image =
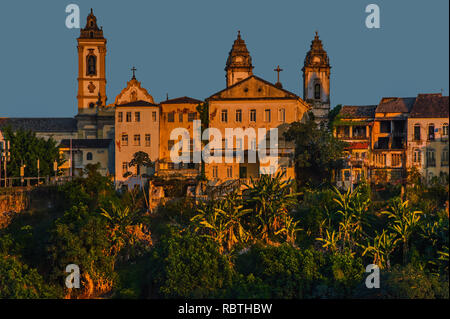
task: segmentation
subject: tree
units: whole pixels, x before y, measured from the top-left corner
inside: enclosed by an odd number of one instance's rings
[[[230,261],[226,255],[220,254],[218,244],[206,238],[187,232],[180,233],[179,231],[174,230],[169,234],[161,238],[151,255],[148,266],[148,287],[149,285],[148,297],[155,298],[161,297],[168,298],[211,298],[220,295],[222,290],[231,285],[234,272],[231,266]]]
[[[284,134],[286,141],[295,141],[295,162],[296,176],[298,185],[303,186],[317,187],[324,184],[330,184],[332,180],[333,172],[338,169],[342,168],[343,164],[343,152],[346,144],[334,137],[330,130],[325,127],[320,127],[313,119],[308,117],[305,123],[297,122],[292,123],[289,128]]]
[[[0,299],[26,299],[49,298],[57,298],[57,293],[54,288],[52,290],[45,282],[41,275],[36,270],[21,262],[18,257],[0,254]]]
[[[146,152],[140,151],[139,151],[135,153],[134,152],[132,160],[129,163],[129,167],[136,167],[136,171],[138,176],[140,177],[141,176],[140,169],[142,166],[145,167],[153,167],[154,165],[149,156]]]
[[[35,133],[29,130],[18,129],[14,132],[10,126],[3,128],[3,132],[5,139],[10,141],[10,146],[11,160],[7,165],[8,175],[14,177],[20,176],[20,169],[21,165],[26,165],[24,171],[24,175],[30,177],[37,177],[38,175],[37,163],[39,158],[39,176],[50,176],[54,174],[53,167],[54,160],[58,162],[58,166],[63,164],[65,160],[60,155],[56,142],[51,137],[47,140],[37,137]]]

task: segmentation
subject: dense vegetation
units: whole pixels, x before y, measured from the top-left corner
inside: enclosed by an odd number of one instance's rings
[[[118,194],[109,180],[97,173],[95,166],[88,166],[87,178],[79,178],[56,189],[63,200],[53,209],[23,213],[17,216],[7,228],[0,230],[0,298],[85,298],[89,297],[118,298],[326,298],[448,298],[448,217],[444,207],[448,186],[448,177],[437,178],[428,184],[413,174],[406,192],[407,202],[396,196],[386,201],[372,201],[370,186],[363,182],[351,193],[328,188],[295,192],[293,182],[281,180],[281,176],[265,176],[249,185],[243,196],[233,193],[220,200],[196,203],[188,198],[171,201],[152,213],[147,212],[143,193],[137,190]],[[82,277],[82,289],[67,289],[64,285],[66,265],[74,263],[80,266]],[[365,288],[365,267],[373,262],[381,267],[381,289]],[[392,187],[391,194],[401,193]]]
[[[97,172],[98,165],[87,165],[85,178],[78,178],[54,189],[55,197],[60,199],[52,208],[16,214],[9,225],[0,231],[0,298],[449,298],[448,247],[449,243],[447,199],[449,182],[447,174],[427,182],[415,171],[408,172],[407,188],[402,190],[400,185],[370,185],[363,180],[352,192],[335,189],[327,176],[338,163],[342,145],[337,145],[325,128],[319,128],[308,121],[293,126],[289,134],[296,142],[297,171],[304,180],[284,181],[281,175],[266,176],[251,182],[241,194],[234,192],[223,198],[197,202],[188,197],[179,197],[167,202],[150,213],[147,208],[147,190],[116,191],[111,181]],[[81,289],[65,288],[65,266],[76,263],[81,269]],[[365,266],[376,263],[381,269],[381,288],[367,289]],[[333,151],[324,152],[332,144]],[[326,153],[319,157],[313,152]]]

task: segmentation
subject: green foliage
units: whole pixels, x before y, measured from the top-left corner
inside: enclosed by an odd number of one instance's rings
[[[39,158],[39,170],[40,176],[50,176],[54,175],[53,167],[53,163],[56,159],[58,165],[62,165],[64,161],[60,156],[56,142],[51,138],[47,140],[42,138],[38,138],[34,132],[21,129],[14,132],[11,127],[4,127],[3,132],[5,139],[10,141],[10,145],[11,161],[7,164],[8,174],[11,177],[16,177],[20,176],[20,168],[22,164],[26,165],[24,172],[25,177],[34,177],[38,175],[37,165],[37,161]]]
[[[50,298],[54,298],[58,297],[58,291],[53,287],[48,286],[40,274],[36,270],[21,262],[17,257],[0,254],[0,299],[27,299]]]
[[[448,278],[443,278],[438,275],[431,274],[425,270],[412,264],[409,264],[405,266],[395,265],[391,271],[381,271],[380,284],[380,289],[367,289],[363,283],[355,292],[354,296],[358,298],[402,299],[449,299],[449,293]]]
[[[227,287],[231,285],[233,275],[233,271],[230,263],[227,257],[218,252],[219,247],[215,242],[192,234],[186,233],[181,234],[174,231],[171,235],[163,237],[153,251],[149,264],[149,297],[178,298],[203,298],[214,297]]]
[[[330,184],[332,180],[333,171],[342,168],[343,163],[342,159],[345,143],[334,137],[331,131],[325,127],[319,127],[313,119],[309,118],[305,123],[297,122],[292,123],[289,128],[284,134],[286,141],[295,141],[295,154],[296,176],[298,185],[301,186],[317,187]]]

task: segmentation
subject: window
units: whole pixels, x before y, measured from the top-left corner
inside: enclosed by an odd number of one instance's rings
[[[449,126],[446,122],[444,125],[443,123],[442,132],[442,137],[448,137],[449,132],[448,131]]]
[[[168,122],[174,122],[174,117],[175,113],[173,112],[169,112],[168,115]]]
[[[95,106],[95,104],[93,102],[89,104],[89,108],[93,109]]]
[[[389,121],[380,121],[380,133],[390,133],[391,131],[391,122]]]
[[[421,153],[420,149],[415,149],[413,153],[413,163],[418,164],[422,163],[421,162]]]
[[[414,127],[414,140],[419,141],[420,141],[421,137],[421,133],[420,124],[415,124]]]
[[[353,134],[352,134],[354,138],[361,138],[361,139],[366,137],[366,126],[354,126],[353,129]]]
[[[122,146],[127,146],[128,144],[128,134],[123,133],[122,136]]]
[[[228,114],[227,110],[222,110],[221,113],[221,121],[226,123],[227,121],[228,123]]]
[[[195,112],[191,112],[189,113],[188,114],[188,122],[193,122],[196,118],[196,114]]]
[[[266,109],[265,112],[265,122],[270,122],[271,120],[271,111],[270,109]]]
[[[284,123],[285,121],[285,109],[283,108],[281,109],[279,109],[279,121]]]
[[[169,140],[168,143],[168,150],[170,151],[174,145],[174,140]]]
[[[122,112],[118,112],[118,122],[123,122],[123,113]]]
[[[399,166],[401,165],[402,155],[400,154],[392,154],[391,161],[391,166]]]
[[[236,122],[242,122],[242,110],[238,109],[240,110],[236,110]]]
[[[126,112],[126,122],[131,122],[131,112]]]
[[[242,148],[242,138],[237,138],[236,141],[236,148],[237,150],[241,150]]]
[[[320,99],[321,97],[321,88],[319,83],[316,83],[314,87],[314,98],[316,99]]]
[[[140,146],[140,136],[141,135],[137,134],[135,135],[134,136],[134,145],[136,146]]]
[[[153,122],[156,122],[157,120],[157,113],[158,112],[154,111],[152,113],[152,118]]]
[[[213,179],[214,178],[218,178],[218,167],[216,166],[214,166],[212,170]]]
[[[350,137],[350,127],[348,126],[344,126],[343,129],[343,137]]]
[[[126,173],[128,170],[128,164],[127,162],[123,162],[122,165],[122,169],[123,173]]]
[[[256,122],[256,109],[251,109],[250,112],[250,122]]]
[[[233,176],[232,171],[232,167],[227,167],[227,176],[228,178],[232,178]]]
[[[427,167],[434,167],[436,166],[435,151],[434,149],[427,149],[426,160],[427,158]]]
[[[173,162],[169,162],[168,165],[168,169],[173,170],[175,168],[175,164]]]
[[[96,75],[96,56],[94,55],[89,55],[87,58],[87,75]]]
[[[145,134],[145,146],[150,146],[151,144],[151,135],[149,134]]]
[[[93,154],[90,152],[88,152],[86,158],[89,162],[90,161],[93,159]]]
[[[135,112],[135,122],[140,122],[140,112]]]
[[[449,166],[449,150],[450,149],[446,148],[444,149],[443,150],[441,156],[441,166]]]
[[[183,121],[183,113],[180,112],[179,115],[179,122],[182,123]]]
[[[349,181],[350,179],[350,171],[346,170],[344,172],[344,179],[345,181]]]
[[[433,141],[435,138],[435,133],[434,124],[430,124],[428,127],[428,140]]]

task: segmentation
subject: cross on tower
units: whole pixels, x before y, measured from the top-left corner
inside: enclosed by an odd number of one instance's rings
[[[281,69],[279,65],[278,65],[276,69],[273,70],[277,72],[277,83],[281,82],[279,80],[279,75],[281,71],[283,71],[283,69]]]
[[[137,69],[133,66],[131,69],[131,70],[133,74],[132,79],[135,79],[135,72]]]

